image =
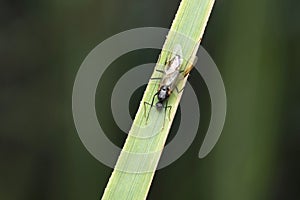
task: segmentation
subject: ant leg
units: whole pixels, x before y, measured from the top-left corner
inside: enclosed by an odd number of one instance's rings
[[[162,128],[163,130],[165,126],[165,122],[166,114],[168,99],[165,104],[165,108],[164,117],[163,121],[164,119],[163,123],[163,127]]]
[[[164,118],[163,129],[165,125],[165,118],[166,117],[167,113],[167,109],[169,109],[168,115],[168,119],[170,122],[170,114],[172,106],[168,106],[168,100],[166,100],[165,107],[165,113],[164,114],[165,116]]]
[[[150,106],[150,110],[152,105],[150,103],[146,102],[144,102],[144,118],[146,118],[147,109],[146,108],[148,104]]]
[[[164,70],[156,69],[155,71],[165,74],[165,71]]]
[[[146,122],[147,124],[148,120],[152,106],[153,106],[155,95],[156,97],[158,93],[157,93],[153,96],[151,104],[147,102],[144,102],[144,107],[145,111],[144,109],[144,115],[146,115],[147,110],[146,109],[146,105],[150,105],[150,107],[147,117],[145,116],[143,117],[146,117]]]
[[[177,86],[176,85],[175,89],[178,94],[179,94],[183,91],[185,87],[183,87],[183,88],[179,90]]]
[[[149,81],[152,81],[156,84],[158,84],[158,80],[159,81],[163,78],[159,77],[154,77],[149,79],[151,80]]]
[[[150,78],[150,80],[161,80],[163,78],[159,77],[152,77],[154,78]]]

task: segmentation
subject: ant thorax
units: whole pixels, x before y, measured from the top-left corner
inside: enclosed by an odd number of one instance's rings
[[[165,85],[161,87],[160,88],[157,95],[159,101],[161,102],[165,100],[169,97],[170,89],[166,86]]]

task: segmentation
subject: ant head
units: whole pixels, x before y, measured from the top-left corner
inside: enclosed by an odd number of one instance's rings
[[[166,87],[165,85],[161,87],[162,92],[163,91],[167,91],[168,90],[167,85]]]
[[[157,102],[156,105],[157,110],[161,110],[163,108],[163,104],[161,102]]]

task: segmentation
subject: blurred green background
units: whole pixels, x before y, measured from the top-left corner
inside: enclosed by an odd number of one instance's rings
[[[162,0],[147,1],[143,0],[123,1],[109,0],[72,0],[33,1],[1,0],[0,5],[0,78],[0,120],[0,200],[66,199],[100,199],[112,170],[99,162],[90,155],[80,141],[73,123],[71,105],[72,88],[76,73],[85,56],[100,42],[115,34],[132,28],[154,26],[169,28],[180,1]],[[202,43],[216,63],[223,77],[227,93],[228,109],[225,127],[219,141],[209,156],[201,160],[197,157],[210,117],[210,99],[205,84],[199,75],[193,70],[190,79],[200,100],[201,116],[200,128],[196,140],[184,155],[173,164],[157,172],[150,190],[148,199],[266,200],[300,199],[300,103],[299,61],[300,51],[300,0],[258,0],[254,1],[220,0],[215,3]],[[145,50],[130,53],[117,60],[99,85],[96,98],[99,121],[109,133],[108,137],[121,147],[126,136],[116,127],[110,112],[110,94],[115,82],[121,74],[138,64],[156,61],[158,51]],[[135,112],[142,93],[141,89],[132,100],[131,113]]]

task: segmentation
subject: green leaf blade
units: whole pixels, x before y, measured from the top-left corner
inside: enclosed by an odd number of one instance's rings
[[[150,122],[146,122],[145,113],[145,107],[143,102],[151,102],[154,94],[158,91],[159,82],[150,81],[146,89],[142,100],[130,131],[118,160],[115,168],[111,176],[102,198],[104,200],[125,200],[123,199],[137,200],[146,199],[157,165],[163,149],[177,109],[181,98],[182,92],[176,95],[174,91],[168,101],[172,108],[170,112],[170,119],[166,119],[163,113],[158,111],[153,107],[149,115]],[[156,69],[163,66],[174,46],[179,44],[184,51],[184,56],[185,60],[183,65],[187,66],[192,58],[194,57],[198,48],[215,0],[183,0],[181,3],[166,40],[160,57],[155,68]],[[187,77],[180,82],[179,87],[184,88]],[[154,69],[152,77],[155,77],[156,73]],[[146,113],[149,112],[150,108],[146,108]]]

